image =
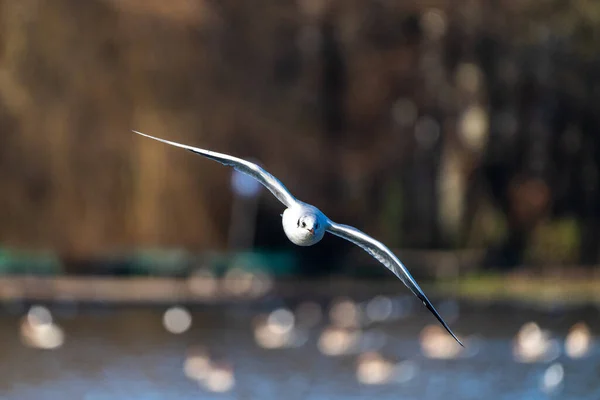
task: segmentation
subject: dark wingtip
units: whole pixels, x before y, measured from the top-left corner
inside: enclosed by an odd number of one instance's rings
[[[444,327],[447,331],[456,341],[461,347],[465,348],[464,344],[462,343],[452,331],[436,310],[430,302],[425,298],[424,297],[423,302],[423,303]]]

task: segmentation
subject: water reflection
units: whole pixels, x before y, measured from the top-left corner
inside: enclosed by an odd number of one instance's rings
[[[207,351],[202,348],[193,348],[188,351],[188,354],[185,360],[183,369],[186,376],[190,379],[198,381],[203,381],[208,375],[212,367],[210,358]]]
[[[557,391],[562,383],[564,376],[564,369],[561,363],[554,363],[547,368],[543,375],[541,383],[541,388],[544,392],[549,393]]]
[[[438,359],[450,359],[458,357],[464,350],[447,332],[445,329],[437,325],[428,325],[421,331],[420,338],[421,348],[424,355],[429,358]],[[462,342],[462,337],[458,335],[459,338]],[[468,346],[468,342],[464,344]]]
[[[370,322],[382,322],[390,319],[392,315],[393,309],[393,305],[392,301],[389,297],[383,296],[376,296],[368,302],[365,309],[365,313],[367,318]]]
[[[536,322],[528,322],[521,327],[514,340],[513,345],[513,354],[516,361],[524,363],[543,362],[547,362],[556,359],[560,353],[560,346],[556,339],[551,338],[550,332],[546,330],[542,330]]]
[[[52,316],[48,308],[38,305],[30,308],[26,316],[21,319],[20,328],[21,342],[27,346],[42,349],[56,349],[63,345],[65,336],[62,329],[58,325],[53,322]]]
[[[264,349],[275,349],[285,347],[289,341],[289,331],[284,331],[280,329],[272,330],[272,326],[268,322],[268,317],[265,315],[260,315],[254,318],[254,337],[257,344]]]
[[[341,298],[320,303],[309,300],[283,307],[280,301],[263,302],[260,306],[184,307],[177,305],[149,308],[87,308],[78,306],[77,317],[62,318],[53,305],[33,305],[24,309],[20,315],[0,314],[0,348],[5,364],[13,366],[0,376],[0,392],[3,399],[41,398],[59,393],[61,398],[94,398],[129,399],[206,397],[213,393],[222,393],[226,396],[271,399],[296,392],[298,398],[372,398],[385,399],[406,398],[435,399],[442,393],[449,398],[474,398],[474,393],[486,398],[529,398],[556,394],[562,398],[571,398],[595,390],[600,357],[593,344],[594,317],[566,314],[559,324],[548,315],[532,312],[512,313],[507,320],[490,319],[488,311],[463,313],[460,318],[460,332],[479,332],[491,325],[495,331],[492,337],[483,333],[464,337],[466,349],[462,350],[442,328],[433,323],[422,328],[424,315],[412,313],[401,320],[381,318],[389,314],[389,302],[383,297],[371,297],[362,302]],[[362,316],[360,326],[330,321],[322,327],[323,304],[332,306],[326,310],[345,309]],[[565,337],[565,358],[552,361],[555,337]],[[553,335],[539,327],[548,325],[552,321]],[[372,312],[378,302],[381,307],[378,312]],[[166,326],[175,326],[175,336]],[[52,351],[33,351],[32,349],[56,349]],[[585,362],[577,358],[585,355]]]
[[[360,344],[359,346],[361,351],[376,351],[380,350],[385,346],[388,341],[388,337],[386,333],[380,329],[370,329],[363,332],[360,336]]]
[[[213,360],[205,349],[201,347],[194,347],[189,350],[183,366],[184,374],[190,379],[195,381],[204,389],[211,392],[226,392],[232,390],[235,384],[235,379],[233,365],[223,360]]]
[[[288,309],[280,308],[270,313],[267,319],[267,328],[277,334],[287,334],[294,328],[295,320],[294,314]]]
[[[328,326],[322,332],[318,340],[318,348],[322,354],[329,356],[337,356],[351,353],[356,350],[359,340],[361,336],[361,332],[355,329],[351,329],[335,326]]]
[[[392,377],[393,377],[394,367],[393,363],[385,359],[379,352],[366,352],[358,356],[356,374],[357,379],[360,383],[370,385],[375,385],[389,383]]]
[[[405,360],[400,362],[395,366],[394,375],[395,381],[399,383],[406,383],[413,379],[417,375],[418,371],[418,367],[417,363],[411,360]]]
[[[172,307],[167,309],[163,316],[163,324],[166,330],[172,333],[176,334],[180,334],[186,331],[190,328],[192,323],[192,319],[191,315],[187,309],[180,307]]]
[[[355,328],[361,326],[361,318],[362,316],[361,311],[356,303],[352,299],[345,297],[341,297],[333,300],[329,313],[330,320],[337,326],[345,328]]]
[[[308,333],[304,327],[296,327],[295,316],[291,311],[285,308],[280,308],[273,311],[269,315],[260,314],[255,317],[253,322],[254,338],[256,343],[261,347],[265,349],[275,349],[295,347],[302,347],[308,340]]]
[[[200,382],[203,387],[212,392],[226,392],[232,390],[235,384],[235,379],[232,365],[224,362],[214,364],[210,369],[206,378]]]
[[[48,308],[44,306],[39,305],[35,305],[29,308],[26,318],[29,325],[36,326],[47,325],[52,324],[53,320],[52,316]]]
[[[591,349],[593,340],[589,327],[583,322],[579,322],[571,327],[565,341],[565,351],[568,356],[572,358],[580,358],[586,356]]]

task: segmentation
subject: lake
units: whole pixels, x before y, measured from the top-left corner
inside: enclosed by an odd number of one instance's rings
[[[537,310],[515,305],[473,305],[439,300],[434,302],[453,328],[465,340],[466,348],[461,354],[426,310],[408,296],[355,299],[331,298],[284,300],[275,297],[260,301],[211,305],[190,304],[176,307],[172,304],[138,305],[78,305],[74,303],[46,304],[5,303],[0,316],[0,349],[3,361],[0,377],[1,399],[113,399],[350,399],[600,399],[600,350],[585,332],[597,333],[600,328],[599,310],[591,306],[568,309]],[[585,327],[564,341],[577,322],[583,322]],[[523,350],[519,356],[514,347],[518,331]]]

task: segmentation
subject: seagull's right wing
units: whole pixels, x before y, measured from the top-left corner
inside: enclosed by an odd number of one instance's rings
[[[460,345],[464,347],[460,341],[455,335],[436,310],[417,283],[406,268],[394,254],[385,245],[353,227],[329,221],[328,231],[333,234],[356,244],[394,273],[429,310]]]
[[[258,165],[245,160],[228,155],[198,148],[154,137],[137,131],[132,132],[173,146],[185,149],[231,167],[254,178],[263,185],[280,201],[288,208],[298,202],[295,198],[279,180]]]

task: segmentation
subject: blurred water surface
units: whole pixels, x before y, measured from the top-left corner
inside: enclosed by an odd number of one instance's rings
[[[388,321],[365,324],[358,330],[364,340],[356,351],[336,356],[323,354],[323,333],[331,322],[327,314],[332,301],[320,299],[317,303],[283,304],[277,300],[245,305],[187,306],[173,309],[172,305],[136,306],[103,306],[47,305],[53,321],[62,329],[65,342],[53,349],[39,349],[26,344],[23,328],[26,319],[41,321],[47,317],[43,307],[32,311],[31,304],[5,304],[0,319],[0,349],[3,361],[0,377],[1,399],[185,399],[200,398],[229,399],[474,399],[600,399],[600,388],[597,383],[600,369],[600,351],[592,345],[587,353],[580,358],[571,358],[565,351],[565,337],[576,322],[584,321],[592,333],[600,328],[597,309],[591,307],[572,310],[539,311],[509,306],[440,305],[446,315],[457,314],[451,326],[466,340],[467,351],[459,357],[433,358],[424,351],[424,328],[436,323],[426,311],[417,307],[409,314]],[[515,359],[513,342],[519,330],[531,330],[531,325],[542,327],[558,344],[558,351],[539,361],[520,362]],[[305,326],[305,338],[289,348],[266,349],[259,345],[257,329],[261,315],[268,316],[265,323],[277,324],[280,333],[286,332],[287,325]],[[204,384],[188,376],[203,374],[205,378]],[[336,309],[349,312],[350,304],[338,304]],[[206,374],[209,362],[214,373],[209,379]],[[178,325],[184,327],[176,333],[168,332]],[[339,334],[334,343],[343,339]]]

